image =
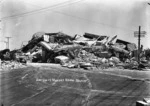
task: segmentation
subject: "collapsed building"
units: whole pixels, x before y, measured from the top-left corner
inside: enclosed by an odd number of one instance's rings
[[[63,33],[62,32],[54,33],[36,32],[32,37],[28,44],[17,50],[9,51],[11,50],[4,50],[0,52],[1,59],[4,60],[13,60],[21,62],[30,62],[55,63],[59,63],[63,66],[70,67],[68,68],[81,67],[91,67],[96,66],[94,67],[109,66],[116,66],[122,63],[127,63],[122,65],[122,66],[127,67],[132,64],[137,67],[138,65],[136,61],[136,57],[135,59],[133,59],[134,55],[133,54],[137,49],[135,44],[119,39],[117,39],[117,35],[111,38],[109,36],[103,35],[99,35],[88,33],[86,33],[82,36],[77,34],[73,37]],[[131,60],[133,61],[128,61]]]

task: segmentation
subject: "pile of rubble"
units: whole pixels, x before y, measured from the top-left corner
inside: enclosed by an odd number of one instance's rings
[[[119,39],[117,39],[117,35],[111,38],[109,36],[90,34],[91,33],[86,33],[82,36],[77,34],[73,37],[70,36],[61,32],[55,33],[36,32],[32,37],[32,38],[28,43],[28,44],[17,50],[9,51],[11,50],[7,49],[0,51],[0,58],[4,61],[9,60],[18,62],[19,63],[33,62],[44,63],[58,63],[62,65],[63,67],[74,68],[79,68],[90,69],[94,67],[102,68],[115,67],[127,68],[134,69],[141,68],[150,67],[150,66],[147,60],[143,58],[142,59],[140,64],[137,63],[137,49],[135,44]],[[15,67],[15,62],[11,65]]]
[[[21,62],[11,61],[2,61],[0,65],[0,69],[2,69],[3,71],[3,69],[7,70],[14,69],[22,68],[26,67],[26,64],[20,63]]]

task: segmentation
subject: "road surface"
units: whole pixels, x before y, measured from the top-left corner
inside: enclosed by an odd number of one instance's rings
[[[34,65],[23,68],[5,71],[6,70],[0,71],[0,77],[1,81],[0,85],[1,91],[0,93],[1,103],[4,106],[135,106],[136,101],[145,98],[150,97],[150,72],[137,71],[114,69],[103,70],[97,69],[92,70],[72,69],[64,68],[58,65],[46,65],[34,64]]]

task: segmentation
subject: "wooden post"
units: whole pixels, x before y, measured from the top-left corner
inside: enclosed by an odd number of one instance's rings
[[[140,47],[140,40],[141,34],[140,36],[141,30],[141,26],[139,26],[139,30],[138,39],[138,64],[140,64],[140,50],[141,52]]]

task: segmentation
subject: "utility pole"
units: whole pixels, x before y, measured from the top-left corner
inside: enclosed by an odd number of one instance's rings
[[[139,26],[139,30],[138,39],[138,64],[140,64],[140,51],[141,53],[140,47],[140,43],[141,31],[141,26]]]
[[[140,63],[140,51],[141,53],[140,43],[141,37],[145,37],[146,33],[146,31],[141,31],[141,26],[139,26],[139,30],[138,31],[134,31],[134,37],[138,37],[138,47],[137,56],[138,54],[137,59],[139,65]]]
[[[7,38],[7,49],[9,49],[9,39],[12,37],[4,37]]]

